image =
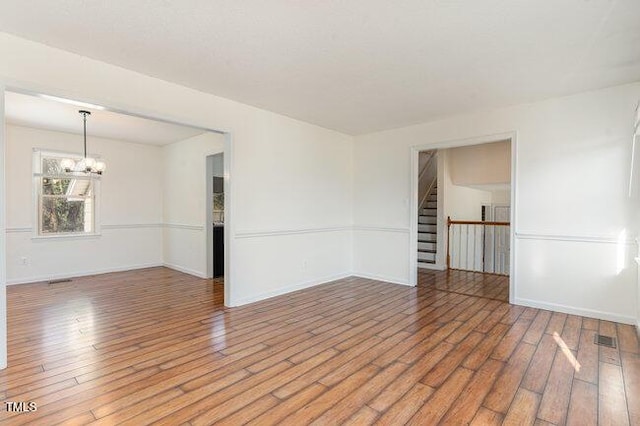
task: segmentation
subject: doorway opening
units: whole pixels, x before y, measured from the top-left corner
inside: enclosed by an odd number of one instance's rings
[[[50,281],[163,266],[204,279],[208,276],[205,242],[205,212],[196,208],[205,205],[205,162],[208,155],[230,151],[231,137],[229,133],[93,103],[85,99],[59,97],[20,87],[2,88],[0,112],[3,118],[0,127],[0,203],[12,207],[6,212],[0,211],[0,313],[7,313],[6,285]],[[89,156],[103,158],[108,166],[101,176],[95,178],[95,193],[71,191],[73,184],[90,179],[78,170],[67,170],[63,167],[44,173],[34,168],[37,153],[41,166],[44,151],[53,159],[82,151],[82,123],[78,124],[78,110],[89,110],[92,114],[87,128]],[[83,234],[62,226],[59,235],[42,235],[43,217],[55,217],[58,222],[68,221],[74,211],[84,207],[84,215],[75,215],[86,221],[88,207],[96,213],[91,218],[92,230]],[[0,368],[6,367],[6,322],[0,319]],[[222,163],[226,199],[230,192],[230,156],[226,154]],[[227,273],[224,288],[224,302],[229,303],[231,276]],[[223,259],[227,272],[230,254],[228,248]],[[231,213],[226,202],[226,223],[230,223]],[[48,181],[63,182],[52,190]],[[92,196],[91,203],[82,205],[82,199]],[[215,138],[215,146],[209,142]]]
[[[515,134],[503,134],[468,140],[452,141],[412,148],[412,190],[410,266],[412,272],[411,281],[413,285],[429,285],[441,290],[507,301],[513,300],[514,291],[514,252],[513,248],[515,208]]]
[[[207,277],[215,280],[215,284],[223,283],[224,279],[224,266],[225,252],[224,241],[225,223],[224,216],[225,210],[224,197],[225,193],[224,188],[224,152],[206,156],[206,189],[207,193],[206,197],[207,237]]]

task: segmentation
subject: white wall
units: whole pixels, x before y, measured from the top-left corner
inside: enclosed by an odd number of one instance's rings
[[[453,184],[458,185],[482,185],[504,183],[509,183],[511,178],[511,150],[509,141],[500,141],[491,143],[453,148],[449,149],[448,159],[449,163],[450,177]]]
[[[91,137],[88,144],[89,152],[100,155],[107,162],[108,168],[101,180],[99,200],[101,235],[93,237],[53,238],[33,238],[36,234],[32,161],[34,149],[38,149],[77,153],[82,150],[82,136],[11,125],[7,125],[7,236],[8,255],[7,262],[7,282],[11,284],[85,275],[109,271],[162,265],[162,198],[161,151],[159,147]],[[26,265],[21,261],[26,257]]]
[[[293,120],[286,120],[274,114],[261,114],[253,124],[260,130],[250,141],[240,142],[234,136],[234,169],[231,175],[231,183],[241,181],[243,191],[233,191],[231,203],[235,246],[231,250],[233,273],[238,283],[247,283],[231,287],[231,298],[240,304],[299,288],[349,275],[351,271],[352,193],[353,155],[352,138]],[[225,229],[229,217],[225,212]]]
[[[216,133],[204,133],[197,136],[162,147],[162,163],[164,187],[163,191],[164,233],[164,264],[169,267],[201,277],[207,277],[207,253],[206,249],[207,239],[206,231],[207,207],[207,181],[206,176],[207,156],[222,152],[224,148],[224,136]]]
[[[454,185],[449,183],[449,185],[445,185],[443,189],[445,201],[445,216],[449,217],[453,220],[478,221],[482,220],[481,209],[482,205],[492,204],[492,193],[489,191],[484,191],[462,186]]]
[[[231,288],[226,304],[235,305],[347,275],[351,272],[352,192],[353,137],[154,78],[47,46],[2,33],[0,39],[0,84],[100,104],[153,117],[230,132],[229,145],[225,147],[225,166],[230,177],[228,196],[232,218],[226,217],[229,237],[225,245],[232,252],[230,268],[225,270],[225,277]],[[280,254],[276,260],[266,261],[274,252]],[[205,252],[205,244],[193,248]],[[197,250],[192,256],[201,256]]]
[[[509,189],[499,190],[492,190],[491,193],[491,197],[492,203],[497,204],[503,204],[510,205],[511,203],[511,192],[510,187]]]
[[[453,220],[463,220],[478,221],[482,219],[481,206],[487,204],[508,202],[509,190],[491,190],[498,184],[509,185],[511,177],[511,153],[509,140],[490,143],[439,150],[446,158],[442,192],[445,207],[444,215],[449,217]]]
[[[409,283],[410,160],[412,146],[433,147],[454,144],[481,137],[516,132],[516,156],[515,184],[516,198],[511,204],[515,209],[516,254],[515,299],[517,303],[566,311],[627,322],[635,322],[636,308],[630,238],[637,232],[631,219],[632,213],[627,195],[633,112],[640,93],[640,84],[632,84],[524,105],[458,116],[435,122],[357,137],[355,143],[354,231],[355,267],[366,274],[384,277],[397,282]],[[619,236],[625,229],[629,238],[618,244]],[[619,251],[623,269],[617,271]]]

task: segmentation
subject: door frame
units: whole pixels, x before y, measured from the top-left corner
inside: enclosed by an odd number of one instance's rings
[[[8,338],[7,329],[6,277],[7,263],[6,211],[6,155],[7,151],[6,146],[5,111],[5,95],[6,87],[0,81],[0,184],[0,369],[5,369],[7,366],[7,342]]]
[[[517,286],[516,254],[517,252],[515,243],[517,202],[517,131],[512,131],[503,133],[491,134],[462,139],[454,139],[416,145],[410,147],[410,185],[409,218],[409,285],[417,286],[417,263],[418,197],[419,152],[434,149],[445,149],[458,147],[478,145],[505,140],[509,140],[511,145],[511,210],[510,243],[511,247],[510,256],[509,303],[514,303]],[[446,234],[443,221],[438,221],[438,238],[446,244]]]

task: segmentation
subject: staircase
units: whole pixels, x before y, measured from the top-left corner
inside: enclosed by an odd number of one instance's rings
[[[435,265],[437,238],[437,183],[428,195],[424,208],[419,211],[418,222],[418,237],[417,254],[418,266]]]

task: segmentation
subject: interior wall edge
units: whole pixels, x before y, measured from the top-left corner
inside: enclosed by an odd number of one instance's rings
[[[163,266],[170,269],[180,272],[195,276],[200,278],[205,279],[207,278],[206,273],[192,269],[183,267],[178,265],[166,262],[164,262],[159,266]]]
[[[329,283],[329,282],[350,277],[354,275],[350,272],[344,272],[327,276],[317,279],[302,282],[259,294],[248,297],[240,298],[232,298],[227,306],[232,307],[237,307],[271,298],[292,292]]]
[[[15,285],[30,284],[46,282],[51,280],[70,279],[103,274],[136,270],[164,266],[162,262],[151,262],[153,263],[139,264],[135,264],[114,268],[107,268],[81,271],[72,273],[54,274],[50,274],[39,276],[8,280],[6,285]]]
[[[551,311],[597,319],[622,323],[632,325],[636,322],[636,318],[632,316],[621,315],[612,312],[602,311],[559,304],[521,298],[515,297],[515,304],[518,305]]]
[[[372,274],[360,271],[354,271],[352,276],[356,277],[361,278],[385,282],[390,284],[408,286],[412,286],[408,280],[395,277],[388,276],[376,274]]]

